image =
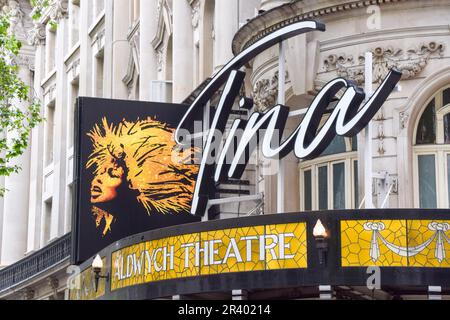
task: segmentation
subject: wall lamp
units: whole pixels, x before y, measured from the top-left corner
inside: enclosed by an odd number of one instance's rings
[[[99,255],[97,255],[94,259],[92,263],[92,269],[94,273],[95,281],[95,292],[99,291],[98,290],[99,282],[100,279],[106,279],[106,281],[109,281],[109,273],[105,275],[101,275],[101,274],[103,267],[103,261]]]
[[[316,241],[316,247],[318,251],[320,265],[326,265],[327,260],[328,244],[327,237],[328,239],[328,233],[326,229],[322,223],[320,219],[319,219],[316,224],[313,230],[313,235]]]

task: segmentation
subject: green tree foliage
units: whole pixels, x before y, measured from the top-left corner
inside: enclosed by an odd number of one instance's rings
[[[42,15],[46,8],[49,7],[50,3],[50,0],[31,0],[31,6],[34,8],[32,18],[34,20],[38,20]]]
[[[37,21],[41,18],[45,11],[51,4],[51,0],[32,0],[30,1],[32,8],[33,6],[32,19],[36,21]],[[55,29],[57,28],[57,22],[51,19],[48,22],[52,28]]]
[[[23,154],[28,146],[31,130],[39,124],[43,120],[40,115],[40,103],[31,97],[29,87],[20,79],[18,74],[19,68],[16,62],[21,46],[21,44],[10,31],[10,22],[8,14],[4,13],[0,15],[0,176],[8,176],[19,171],[21,167],[16,164],[12,164],[12,160]],[[4,194],[5,190],[0,188],[0,195]]]

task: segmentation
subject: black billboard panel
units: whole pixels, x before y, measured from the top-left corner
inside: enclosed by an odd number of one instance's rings
[[[200,221],[189,213],[198,170],[195,159],[197,150],[193,147],[182,149],[174,141],[174,130],[188,108],[184,105],[80,97],[77,102],[76,121],[77,128],[75,166],[75,189],[73,231],[73,246],[72,263],[78,264],[112,243],[131,235],[154,229]]]

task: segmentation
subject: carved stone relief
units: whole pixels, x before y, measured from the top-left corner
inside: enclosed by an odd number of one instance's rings
[[[394,48],[390,46],[385,48],[379,47],[372,50],[373,56],[373,83],[380,83],[387,74],[390,69],[394,67],[403,73],[402,80],[412,79],[419,75],[425,68],[428,64],[430,59],[442,57],[445,48],[443,44],[432,41],[431,42],[422,44],[415,48],[405,51],[399,48]],[[364,67],[365,59],[364,54],[360,54],[356,59],[351,55],[341,54],[340,55],[332,54],[323,61],[325,71],[334,72],[340,77],[355,81],[359,85],[364,84]]]
[[[256,82],[253,88],[252,96],[254,101],[254,103],[258,110],[263,111],[275,105],[278,97],[278,75],[279,75],[278,71],[269,79],[262,79]],[[286,81],[289,76],[288,72],[286,72]]]
[[[28,31],[28,37],[27,37],[29,45],[38,46],[36,45],[41,45],[45,44],[46,34],[45,25],[41,23],[35,21],[34,26],[32,29]]]
[[[28,4],[14,0],[0,1],[0,8],[2,12],[9,14],[10,18],[10,29],[15,35],[17,39],[22,40],[26,40],[27,38],[28,30],[32,28],[33,25],[30,17],[29,16],[30,9]]]
[[[400,129],[405,129],[407,125],[409,118],[409,114],[405,111],[399,113]]]
[[[50,14],[50,18],[56,21],[57,21],[63,18],[66,18],[68,14],[68,9],[69,5],[68,0],[55,0],[52,2],[52,6]]]

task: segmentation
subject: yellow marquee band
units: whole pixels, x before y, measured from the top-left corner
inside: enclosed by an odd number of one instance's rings
[[[343,212],[324,215],[322,213],[271,215],[260,217],[233,219],[225,222],[192,224],[184,235],[178,228],[166,229],[126,238],[101,251],[105,268],[102,272],[107,278],[95,292],[93,284],[93,273],[90,259],[81,267],[83,271],[74,278],[77,286],[71,289],[70,299],[90,299],[119,298],[131,292],[140,292],[148,290],[140,285],[148,284],[154,290],[196,290],[197,286],[208,286],[218,282],[225,283],[232,281],[239,284],[243,273],[250,281],[243,286],[264,286],[261,281],[273,281],[277,283],[300,283],[306,286],[316,283],[320,277],[327,276],[329,284],[340,283],[344,277],[351,277],[357,285],[366,281],[366,268],[371,266],[386,267],[382,275],[393,282],[403,283],[396,275],[401,269],[402,274],[413,274],[417,268],[422,268],[424,273],[431,277],[441,278],[450,266],[450,223],[442,212],[389,210],[381,212],[365,212],[371,219],[358,219],[362,212]],[[326,236],[320,240],[313,230],[319,219],[323,221]],[[319,250],[324,248],[321,241],[326,241],[327,260],[319,262]],[[390,212],[392,219],[381,218]],[[415,215],[416,219],[407,219],[406,215]],[[171,285],[165,286],[165,281],[171,281]],[[149,299],[157,294],[148,293]]]
[[[306,231],[306,223],[293,223],[239,228],[195,233],[160,239],[141,243],[113,252],[112,256],[111,277],[111,291],[130,286],[157,281],[226,273],[284,269],[292,268],[297,269],[307,267]]]

